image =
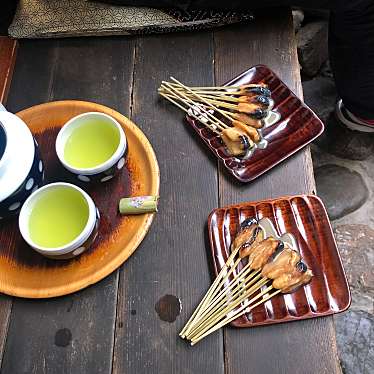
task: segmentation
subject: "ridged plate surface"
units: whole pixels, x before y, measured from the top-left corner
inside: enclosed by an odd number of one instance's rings
[[[267,67],[263,65],[257,65],[230,81],[225,85],[239,85],[251,83],[266,83],[272,91],[272,98],[275,102],[274,111],[278,112],[281,116],[280,120],[272,126],[263,129],[263,136],[269,142],[265,149],[256,149],[252,155],[248,159],[244,160],[229,154],[222,142],[220,137],[213,132],[198,121],[191,117],[187,117],[187,121],[194,129],[218,159],[220,159],[228,170],[234,177],[243,182],[248,182],[256,178],[281,162],[308,144],[322,133],[324,129],[324,125],[321,121],[308,106],[304,103]]]
[[[326,211],[320,199],[313,195],[302,195],[240,204],[214,210],[209,217],[208,223],[209,235],[216,275],[228,258],[230,244],[238,231],[241,222],[248,218],[253,217],[259,219],[266,217],[271,220],[280,235],[288,232],[293,234],[298,243],[302,257],[308,266],[312,269],[314,276],[311,283],[290,294],[278,295],[265,303],[255,308],[250,315],[246,315],[235,320],[232,325],[238,327],[247,327],[291,321],[328,315],[344,311],[349,307],[351,300],[348,284]]]

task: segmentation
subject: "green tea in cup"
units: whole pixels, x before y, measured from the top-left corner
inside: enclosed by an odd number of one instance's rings
[[[88,119],[90,120],[84,121],[78,126],[72,130],[66,141],[64,149],[64,158],[67,163],[73,167],[78,168],[93,168],[105,162],[112,157],[118,147],[120,139],[120,135],[117,128],[100,119]]]
[[[19,227],[22,236],[31,247],[40,253],[50,258],[63,259],[71,258],[82,253],[92,244],[96,237],[98,232],[99,218],[99,213],[93,201],[89,195],[79,187],[68,183],[59,182],[47,185],[35,191],[25,202],[21,210],[19,218]]]
[[[71,119],[61,128],[56,139],[56,152],[60,161],[66,169],[75,174],[80,181],[87,182],[91,182],[96,181],[105,182],[111,179],[118,174],[125,164],[125,160],[127,149],[127,140],[123,129],[119,122],[114,118],[105,113],[97,112],[88,112],[79,115]]]
[[[47,191],[36,200],[30,214],[29,223],[29,231],[31,240],[36,244],[43,247],[52,248],[60,247],[65,245],[76,239],[83,230],[88,220],[88,204],[81,194],[77,190],[62,186],[62,187]]]

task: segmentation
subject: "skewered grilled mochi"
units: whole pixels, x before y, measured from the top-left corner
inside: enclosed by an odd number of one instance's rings
[[[234,240],[232,243],[232,250],[242,247],[245,243],[251,244],[255,241],[254,240],[257,235],[258,230],[262,230],[261,229],[258,225],[256,220],[249,218],[251,219],[247,219],[241,223],[240,228],[240,229],[236,235]]]
[[[260,136],[258,132],[255,128],[248,126],[241,122],[236,120],[234,120],[233,122],[232,120],[232,125],[240,132],[250,137],[250,138],[253,142],[257,143],[261,140]]]
[[[256,119],[244,113],[240,113],[239,112],[235,113],[231,113],[231,116],[237,120],[247,125],[255,128],[258,129],[263,127],[265,123],[264,121],[260,119]]]
[[[267,87],[267,85],[263,83],[260,83],[255,85],[251,84],[245,85],[240,86],[240,91],[244,93],[248,96],[257,96],[257,95],[269,97],[271,96],[271,92]]]
[[[222,140],[226,146],[230,154],[234,156],[243,156],[253,147],[253,143],[251,139],[246,135],[234,128],[230,127],[223,130],[220,135]]]
[[[292,272],[283,274],[278,277],[274,280],[272,284],[274,288],[281,289],[282,293],[288,293],[296,291],[296,289],[302,286],[307,284],[312,280],[313,274],[302,261],[299,261],[294,268]]]
[[[259,107],[265,109],[269,108],[272,104],[273,100],[266,96],[253,96],[243,95],[245,96],[241,96],[238,98],[238,102],[245,103],[251,103],[256,105],[256,107]]]
[[[257,119],[262,119],[266,117],[268,113],[268,111],[259,107],[257,104],[251,103],[245,103],[239,102],[237,105],[237,111],[242,112],[240,113],[245,113]]]
[[[270,256],[277,250],[278,246],[283,246],[283,243],[277,240],[272,237],[270,237],[260,242],[256,246],[252,246],[252,247],[248,256],[248,260],[251,264],[251,268],[255,270],[261,269],[268,261]]]
[[[249,255],[258,244],[263,241],[264,237],[264,233],[262,229],[263,228],[257,227],[254,231],[251,238],[247,241],[242,244],[239,253],[239,257],[242,258],[249,256]]]
[[[263,268],[261,273],[264,277],[268,278],[275,279],[282,275],[286,273],[290,273],[294,270],[296,265],[301,260],[300,254],[291,248],[288,244],[284,244],[284,249],[277,250],[269,260],[271,260],[266,264],[265,264]]]

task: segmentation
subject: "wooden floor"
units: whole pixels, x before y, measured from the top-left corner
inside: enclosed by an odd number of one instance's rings
[[[309,150],[305,149],[253,183],[244,185],[233,181],[202,144],[182,122],[183,114],[158,99],[156,90],[162,80],[172,75],[190,84],[208,85],[222,83],[256,63],[268,64],[297,94],[302,95],[290,13],[282,10],[274,12],[275,17],[261,16],[253,24],[232,27],[216,31],[136,37],[120,37],[31,41],[21,41],[15,72],[8,101],[8,110],[15,111],[43,102],[64,99],[80,99],[98,102],[109,106],[132,118],[150,139],[159,161],[161,172],[161,191],[160,210],[149,233],[139,249],[119,270],[98,284],[76,294],[52,300],[38,301],[0,297],[0,357],[2,374],[35,373],[117,373],[205,373],[209,374],[270,373],[340,373],[332,317],[250,329],[222,329],[192,348],[178,337],[178,333],[210,283],[206,223],[209,212],[215,207],[233,203],[315,191]],[[162,322],[155,310],[156,302],[166,294],[175,295],[181,300],[183,308],[181,314],[174,323]]]

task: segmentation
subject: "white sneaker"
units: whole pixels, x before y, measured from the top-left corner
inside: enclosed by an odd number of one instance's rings
[[[358,118],[344,107],[342,100],[339,100],[336,105],[335,112],[337,119],[347,127],[352,130],[358,131],[361,132],[374,133],[374,125],[370,125],[364,122]]]

